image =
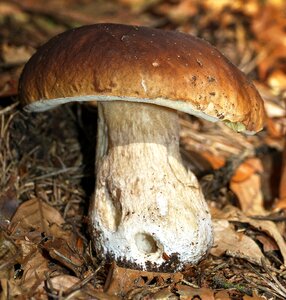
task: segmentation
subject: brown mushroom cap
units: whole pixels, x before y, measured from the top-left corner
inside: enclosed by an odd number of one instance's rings
[[[144,27],[114,24],[96,24],[67,31],[51,39],[36,52],[24,68],[19,84],[19,95],[29,111],[40,111],[64,103],[74,101],[97,101],[120,100],[151,103],[169,107],[202,117],[214,121],[220,119],[232,124],[239,131],[255,132],[262,129],[264,120],[264,109],[263,102],[253,84],[248,80],[244,74],[231,63],[215,48],[205,41],[187,34],[174,31],[167,31]]]

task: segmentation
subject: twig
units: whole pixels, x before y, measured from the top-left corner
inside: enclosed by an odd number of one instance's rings
[[[45,174],[32,178],[33,181],[47,178],[62,174],[69,172],[74,172],[78,170],[80,168],[77,166],[75,167],[71,167],[58,170]]]
[[[269,290],[267,287],[259,286],[260,289],[264,291],[268,292],[280,298],[285,299],[286,297],[286,290],[283,286],[278,280],[270,271],[270,267],[267,265],[266,264],[264,259],[261,259],[261,264],[262,268],[266,271],[266,273],[270,278],[271,279],[268,278],[263,274],[257,271],[252,265],[248,264],[245,265],[250,269],[264,281],[269,287],[273,289],[274,290]],[[246,277],[245,279],[248,281],[249,281]],[[276,273],[278,272],[273,271]],[[270,280],[272,279],[273,281]]]
[[[266,221],[281,222],[286,220],[286,216],[270,215],[266,216],[250,216],[251,219]]]
[[[182,279],[181,282],[193,288],[199,289],[199,286],[190,282],[186,281],[187,280]]]
[[[4,107],[6,108],[0,110],[0,115],[6,114],[7,113],[11,111],[19,105],[19,102],[16,102],[12,104],[7,107]]]
[[[66,290],[63,294],[63,296],[68,298],[70,295],[71,294],[80,289],[84,286],[95,277],[95,276],[102,267],[103,265],[101,264],[95,271],[86,277],[86,278],[72,286],[72,287]]]

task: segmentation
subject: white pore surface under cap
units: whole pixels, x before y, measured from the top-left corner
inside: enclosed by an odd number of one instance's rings
[[[194,106],[181,100],[172,100],[160,98],[153,99],[143,98],[128,97],[108,96],[88,95],[86,96],[68,97],[62,98],[43,100],[39,100],[28,105],[24,109],[29,112],[39,112],[48,110],[60,105],[67,103],[74,102],[80,102],[97,101],[101,102],[116,101],[124,101],[133,102],[148,103],[170,108],[190,114],[207,120],[213,122],[217,122],[219,119],[208,114],[213,108],[211,102],[207,109],[203,112],[198,110],[194,108]]]

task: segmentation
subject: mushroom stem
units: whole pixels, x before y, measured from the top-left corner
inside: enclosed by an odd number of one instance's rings
[[[112,258],[126,266],[147,270],[165,271],[181,269],[186,263],[195,263],[202,258],[212,244],[213,238],[210,215],[202,194],[197,180],[193,173],[185,169],[179,151],[179,129],[178,116],[176,111],[150,104],[135,103],[119,101],[115,102],[99,102],[99,114],[96,177],[96,189],[90,210],[94,240],[97,251],[103,255]]]

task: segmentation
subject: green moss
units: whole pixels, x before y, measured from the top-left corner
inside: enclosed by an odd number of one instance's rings
[[[224,124],[233,130],[237,132],[242,132],[246,131],[246,129],[245,125],[239,122],[232,122],[228,120],[224,120],[224,122],[223,120]]]

